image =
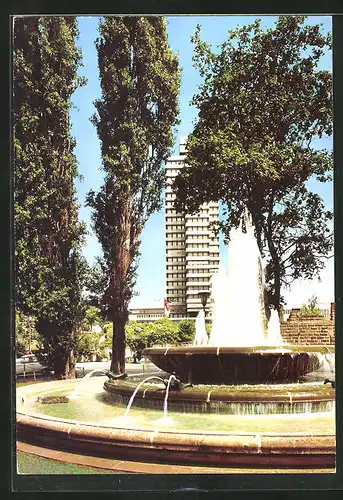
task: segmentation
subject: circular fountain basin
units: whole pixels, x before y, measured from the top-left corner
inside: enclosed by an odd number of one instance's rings
[[[108,395],[103,389],[104,377],[95,377],[83,385],[83,397],[71,399],[66,403],[54,404],[42,404],[37,397],[68,397],[76,387],[77,381],[50,382],[17,388],[17,438],[21,441],[49,448],[106,457],[166,463],[180,463],[222,466],[274,467],[333,467],[335,462],[334,411],[303,414],[273,415],[212,415],[168,412],[168,418],[163,420],[163,412],[133,407],[125,420],[125,405],[111,404],[108,400]]]
[[[271,384],[296,382],[308,373],[315,371],[320,367],[319,355],[325,354],[334,352],[334,346],[328,346],[284,345],[286,346],[221,347],[209,346],[155,347],[145,349],[142,354],[150,359],[156,366],[168,373],[175,373],[180,380],[192,384]]]

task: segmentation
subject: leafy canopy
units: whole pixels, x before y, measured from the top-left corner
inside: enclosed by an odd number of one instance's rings
[[[326,182],[331,180],[332,153],[315,147],[312,140],[332,135],[332,77],[329,71],[317,69],[323,53],[331,48],[331,36],[321,32],[320,26],[305,25],[305,16],[280,16],[274,28],[263,31],[259,20],[249,25],[229,31],[228,40],[221,45],[218,52],[213,52],[210,46],[201,40],[199,25],[192,39],[195,48],[194,62],[204,80],[192,102],[199,110],[197,122],[187,141],[187,166],[177,178],[174,186],[177,192],[176,209],[195,212],[204,201],[221,200],[224,205],[224,219],[220,225],[227,238],[232,227],[237,227],[245,207],[252,215],[260,250],[267,258],[267,283],[270,302],[279,308],[282,301],[281,286],[288,286],[295,278],[317,276],[324,265],[323,258],[328,256],[332,248],[332,234],[328,227],[333,215],[318,195],[309,190],[308,179]]]

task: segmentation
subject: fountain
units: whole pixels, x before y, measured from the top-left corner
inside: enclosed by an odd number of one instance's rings
[[[214,280],[214,315],[213,326],[208,345],[197,344],[192,347],[148,348],[143,353],[157,366],[168,373],[176,373],[182,382],[193,384],[224,384],[228,385],[257,384],[274,384],[298,382],[305,375],[318,369],[320,364],[320,355],[328,351],[324,346],[314,346],[288,345],[282,341],[278,314],[276,310],[272,310],[267,330],[264,326],[264,289],[264,281],[262,269],[262,261],[255,237],[251,217],[245,212],[238,228],[232,230],[230,235],[228,279],[226,280],[222,270]]]
[[[267,329],[263,313],[263,280],[262,262],[254,235],[254,229],[249,216],[244,214],[240,226],[230,234],[228,277],[222,269],[213,280],[214,316],[209,340],[205,328],[205,308],[207,296],[201,294],[203,307],[196,320],[196,334],[193,346],[173,347],[156,347],[145,349],[144,355],[166,373],[128,377],[122,380],[105,380],[103,394],[95,391],[97,400],[93,407],[95,413],[100,405],[105,413],[98,417],[79,417],[82,398],[64,405],[72,411],[73,419],[57,418],[50,405],[44,405],[44,417],[35,397],[40,391],[36,385],[29,394],[23,389],[18,389],[17,426],[18,438],[73,451],[88,452],[90,442],[94,454],[137,460],[222,466],[269,467],[333,467],[335,462],[334,407],[334,384],[326,383],[328,369],[332,379],[334,347],[328,346],[287,345],[281,338],[278,312],[272,309]],[[111,425],[104,424],[104,415],[112,416]],[[87,398],[92,397],[89,391],[84,403],[93,409]],[[114,405],[104,407],[103,397]],[[68,382],[61,392],[70,393]],[[50,392],[56,391],[56,385],[51,385]],[[92,379],[84,382],[90,384]]]

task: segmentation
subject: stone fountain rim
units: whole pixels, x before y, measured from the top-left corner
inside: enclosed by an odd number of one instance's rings
[[[209,345],[193,346],[158,346],[146,348],[143,351],[143,356],[148,356],[152,353],[177,354],[213,354],[217,355],[222,354],[271,354],[275,353],[279,354],[302,353],[309,353],[313,352],[325,354],[335,353],[335,345],[307,345],[285,344],[283,345],[276,345],[240,346],[213,346]]]
[[[176,434],[180,435],[201,436],[207,436],[212,437],[216,436],[245,437],[256,437],[256,435],[275,438],[308,437],[325,438],[336,437],[332,434],[316,434],[304,432],[283,433],[273,432],[263,432],[241,431],[237,432],[231,431],[206,431],[208,430],[195,431],[189,430],[185,431],[174,429],[172,431],[163,429],[154,430],[150,428],[138,427],[112,426],[108,424],[98,424],[94,422],[80,421],[42,414],[27,413],[17,412],[17,423],[21,423],[23,419],[30,422],[39,421],[47,423],[50,422],[57,425],[60,424],[65,424],[81,428],[84,427],[98,429],[109,429],[112,431],[121,431],[137,433],[137,431],[146,434],[152,435],[157,433],[162,435],[172,435]],[[291,417],[293,415],[284,415],[287,417]],[[263,415],[257,418],[263,417]]]

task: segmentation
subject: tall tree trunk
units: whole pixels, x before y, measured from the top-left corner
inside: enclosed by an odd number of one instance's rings
[[[122,318],[117,317],[113,322],[113,332],[112,353],[112,357],[110,371],[114,374],[118,376],[119,375],[125,374],[125,352],[126,348],[125,333],[125,325],[126,321]]]
[[[73,352],[71,351],[67,357],[62,356],[55,360],[55,371],[54,375],[56,379],[62,380],[66,379],[75,378],[75,364]]]
[[[264,224],[263,227],[273,265],[274,277],[274,292],[271,298],[272,303],[280,316],[280,312],[281,306],[280,302],[281,298],[281,273],[280,260],[273,240],[272,233],[272,224],[273,202],[272,197],[269,204],[269,210],[267,220],[267,224]]]
[[[123,201],[119,209],[121,212],[121,225],[117,240],[114,244],[115,259],[116,267],[112,271],[112,294],[113,300],[112,304],[113,332],[111,372],[117,376],[125,374],[125,351],[126,347],[125,336],[125,327],[128,317],[128,307],[126,295],[129,269],[131,264],[130,239],[131,230],[130,217],[130,189],[128,185],[125,195],[126,200]]]

